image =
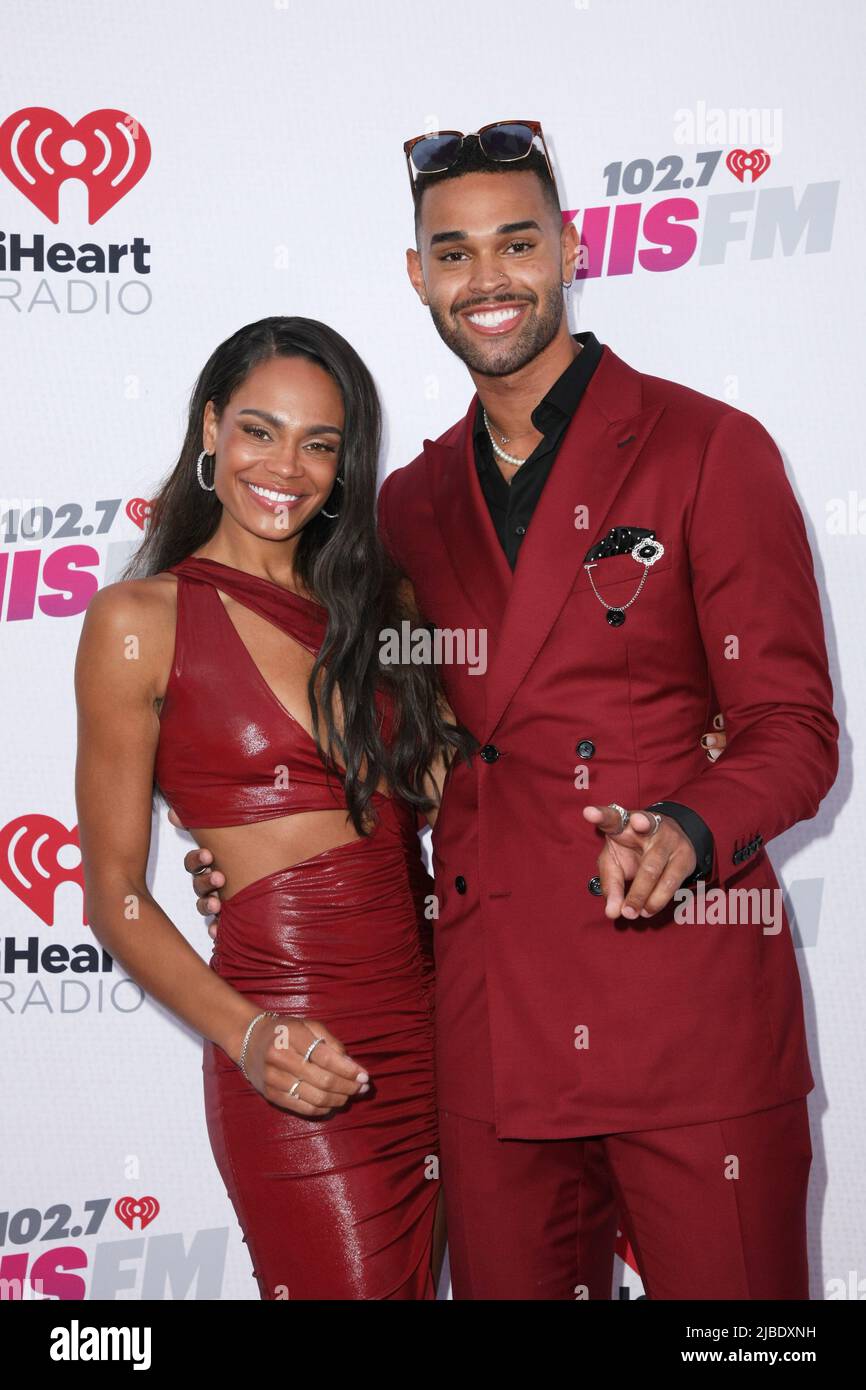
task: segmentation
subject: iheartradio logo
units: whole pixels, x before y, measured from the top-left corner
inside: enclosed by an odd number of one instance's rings
[[[135,498],[126,503],[126,511],[127,515],[140,529],[144,530],[146,523],[151,511],[151,505],[150,501],[140,498]]]
[[[136,1199],[130,1196],[124,1196],[115,1203],[115,1214],[129,1229],[133,1229],[135,1221],[139,1221],[139,1229],[142,1230],[159,1214],[160,1206],[157,1199],[151,1195]]]
[[[53,109],[34,106],[21,109],[9,115],[0,127],[0,169],[14,186],[53,223],[59,223],[59,191],[66,179],[79,179],[88,189],[88,220],[91,225],[98,221],[138,183],[150,165],[151,145],[144,127],[128,113],[108,107],[90,112],[73,125]]]
[[[79,885],[84,895],[84,882],[77,825],[71,830],[52,817],[35,813],[19,817],[0,828],[0,881],[48,926],[54,925],[54,900],[57,887],[64,882],[73,882]]]
[[[755,183],[770,166],[771,158],[767,150],[758,148],[748,151],[738,148],[730,151],[726,158],[727,168],[743,183],[747,172],[751,173],[751,182]]]

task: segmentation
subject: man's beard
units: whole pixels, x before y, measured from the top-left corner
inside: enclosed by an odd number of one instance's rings
[[[431,302],[430,313],[437,331],[444,342],[463,362],[468,369],[479,374],[496,377],[512,374],[534,359],[552,341],[559,329],[563,313],[563,299],[559,284],[544,293],[537,312],[528,314],[528,319],[512,342],[505,343],[497,350],[497,340],[491,337],[486,344],[477,344],[465,335],[473,330],[462,333],[454,329],[452,316],[441,312]]]

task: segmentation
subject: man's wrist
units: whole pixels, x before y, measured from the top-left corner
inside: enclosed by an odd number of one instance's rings
[[[714,858],[714,843],[712,834],[703,819],[692,809],[677,802],[661,800],[643,809],[667,815],[677,822],[692,844],[695,851],[696,861],[694,869],[683,881],[680,887],[688,887],[700,880],[708,878],[711,874]]]

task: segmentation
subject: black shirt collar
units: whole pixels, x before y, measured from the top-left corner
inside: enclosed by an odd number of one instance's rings
[[[556,380],[543,398],[532,411],[531,420],[535,429],[544,434],[572,416],[601,357],[603,346],[591,331],[571,335],[576,342],[582,344],[582,349]],[[487,435],[480,398],[476,409],[473,437],[476,441],[480,435]]]

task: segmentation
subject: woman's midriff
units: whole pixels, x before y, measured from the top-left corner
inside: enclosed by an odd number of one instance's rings
[[[214,864],[225,877],[225,883],[219,892],[223,901],[263,877],[294,865],[320,853],[360,839],[346,812],[340,809],[297,812],[269,820],[228,827],[189,830],[198,845],[211,851]]]

